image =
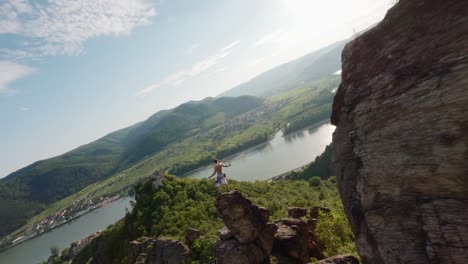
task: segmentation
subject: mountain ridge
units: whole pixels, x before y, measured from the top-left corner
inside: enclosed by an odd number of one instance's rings
[[[345,45],[350,39],[346,39],[334,43],[298,58],[292,61],[284,63],[260,74],[253,78],[220,94],[219,96],[230,96],[249,95],[263,97],[271,95],[275,93],[290,89],[307,82],[321,77],[334,72],[341,68],[341,52]]]

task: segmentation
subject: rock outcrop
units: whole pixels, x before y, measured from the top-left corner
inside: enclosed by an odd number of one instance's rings
[[[215,254],[219,263],[234,264],[241,264],[270,263],[270,256],[273,255],[274,263],[309,263],[311,258],[324,259],[323,253],[324,246],[314,234],[315,224],[318,219],[310,219],[314,224],[306,223],[298,218],[303,216],[307,215],[307,209],[294,207],[290,207],[289,214],[298,217],[281,219],[272,223],[268,223],[269,213],[267,209],[259,207],[251,203],[251,201],[243,197],[240,192],[232,191],[221,195],[216,200],[215,205],[220,213],[226,226],[218,231],[218,235],[221,239],[214,245]]]
[[[274,237],[274,243],[273,250],[277,253],[281,254],[295,260],[296,263],[306,263],[310,262],[310,258],[323,259],[324,257],[322,253],[324,246],[317,238],[313,232],[306,223],[298,219],[289,218],[285,218],[274,222],[279,227]]]
[[[156,239],[152,238],[144,237],[130,243],[129,263],[148,264],[179,264],[188,263],[188,258],[190,254],[190,251],[185,245],[178,241],[164,238],[158,238]]]
[[[185,238],[186,244],[190,247],[191,247],[195,240],[199,238],[200,238],[201,234],[199,230],[192,228],[187,228]]]
[[[333,103],[332,123],[337,127],[333,135],[333,147],[334,169],[345,210],[356,238],[357,249],[364,263],[468,263],[468,0],[400,0],[377,26],[347,44],[342,55],[342,81]]]
[[[214,248],[218,263],[235,264],[263,263],[268,260],[272,250],[273,244],[273,238],[277,229],[276,225],[268,223],[268,210],[252,204],[251,201],[243,197],[240,192],[233,191],[219,195],[215,204],[229,232],[226,229],[218,231],[222,239],[215,244]]]
[[[298,219],[307,215],[307,210],[306,208],[296,207],[287,207],[288,217]]]

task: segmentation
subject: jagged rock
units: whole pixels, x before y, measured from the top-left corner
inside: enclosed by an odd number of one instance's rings
[[[316,218],[312,218],[307,221],[307,226],[309,230],[313,233],[314,233],[318,222],[318,219]]]
[[[288,207],[287,209],[288,213],[288,217],[293,218],[299,219],[300,218],[306,216],[307,212],[307,210],[306,208],[296,207]]]
[[[317,264],[359,264],[359,260],[355,257],[351,255],[338,255],[340,256],[336,256],[324,259],[319,261]]]
[[[248,243],[253,242],[267,225],[268,217],[268,211],[264,208],[260,208],[257,206],[252,204],[251,201],[243,197],[239,191],[232,191],[230,192],[224,193],[217,198],[215,205],[220,213],[225,224],[235,238],[241,243]]]
[[[356,238],[356,246],[363,263],[468,263],[468,91],[468,1],[458,0],[400,0],[387,14],[383,21],[348,44],[343,51],[342,82],[334,99],[331,121],[336,126],[332,144],[334,169],[345,210]]]
[[[275,235],[274,240],[274,251],[279,252],[294,259],[299,263],[307,263],[310,258],[308,251],[307,244],[306,240],[300,231],[302,230],[296,226],[289,226],[279,224],[278,229]]]
[[[289,218],[285,218],[274,222],[279,227],[274,237],[274,244],[273,249],[276,254],[276,252],[294,259],[299,263],[305,263],[309,262],[310,258],[313,257],[320,259],[324,258],[323,253],[324,247],[314,234],[312,230],[309,229],[308,224],[298,219]]]
[[[317,206],[313,206],[310,210],[310,217],[313,218],[318,219],[319,217],[319,213],[320,211],[325,214],[330,214],[331,210],[330,208]]]
[[[261,247],[254,243],[245,243],[243,244],[233,237],[233,238],[225,240],[221,240],[216,243],[214,247],[215,253],[219,264],[254,264],[263,263],[270,256],[265,254]]]
[[[190,246],[192,245],[194,241],[200,237],[201,235],[200,231],[196,230],[198,229],[191,228],[189,227],[186,231],[185,239],[187,244]]]
[[[220,213],[227,229],[221,229],[218,233],[222,239],[215,244],[214,248],[218,263],[262,263],[268,260],[273,248],[273,238],[277,228],[276,224],[267,224],[269,213],[267,209],[258,207],[245,198],[238,191],[232,191],[219,195],[216,201],[215,205]]]
[[[179,241],[163,238],[154,239],[154,238],[143,237],[136,241],[132,241],[130,244],[129,263],[148,264],[179,264],[188,263],[188,258],[190,254],[190,250],[184,245]]]
[[[219,237],[221,240],[225,240],[229,239],[233,236],[229,229],[227,227],[223,227],[223,228],[217,231],[217,233]]]

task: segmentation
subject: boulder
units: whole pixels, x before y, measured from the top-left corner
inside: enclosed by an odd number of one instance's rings
[[[226,226],[231,232],[234,237],[241,243],[249,243],[255,241],[259,235],[267,225],[268,217],[268,210],[264,209],[252,204],[251,201],[243,197],[239,191],[231,191],[223,194],[217,197],[215,204]]]
[[[292,218],[296,218],[298,219],[302,217],[306,216],[307,212],[307,210],[306,208],[296,207],[288,207],[287,209],[288,213],[288,217]]]
[[[188,227],[186,231],[185,240],[187,244],[187,245],[191,246],[195,240],[199,238],[201,235],[200,231],[199,231],[196,229]]]
[[[351,255],[338,255],[340,256],[336,256],[324,259],[319,261],[317,264],[359,264],[359,260],[355,257]]]
[[[324,247],[323,243],[320,242],[313,232],[313,230],[310,230],[308,224],[298,219],[289,218],[285,218],[274,222],[278,226],[278,230],[275,235],[273,248],[274,252],[294,259],[299,263],[305,263],[309,262],[310,258],[314,257],[318,259],[323,259],[324,257],[323,253]]]
[[[214,246],[215,255],[219,263],[235,264],[236,263],[262,263],[268,260],[272,252],[273,244],[273,237],[277,229],[276,225],[272,224],[268,224],[266,227],[255,241],[251,243],[240,243],[235,237],[227,235],[222,237]],[[229,233],[231,232],[226,232],[227,228],[219,231],[221,233]]]
[[[306,240],[298,226],[290,226],[279,224],[278,229],[274,237],[274,251],[280,253],[284,255],[292,258],[299,263],[307,263],[310,259]]]
[[[150,264],[179,264],[188,263],[188,258],[190,254],[190,250],[184,245],[180,241],[163,238],[158,238],[156,239],[147,237],[143,237],[138,240],[130,242],[129,263]]]
[[[216,201],[215,205],[220,213],[224,222],[226,227],[218,231],[221,240],[216,243],[214,247],[218,263],[262,263],[268,260],[272,251],[274,234],[277,232],[277,225],[267,223],[269,214],[268,210],[252,204],[251,201],[245,198],[238,191],[232,191],[219,195]]]
[[[468,88],[468,1],[458,0],[400,0],[388,12],[382,22],[347,44],[342,55],[342,82],[334,99],[331,120],[336,127],[333,137],[333,165],[345,211],[356,238],[356,247],[363,263],[411,263],[415,264],[438,263],[468,263]]]
[[[215,255],[216,255],[218,264],[253,264],[264,263],[269,257],[262,249],[261,247],[254,243],[247,243],[241,244],[237,239],[233,237],[233,238],[218,241],[214,246]]]
[[[228,228],[227,227],[223,227],[223,228],[217,231],[217,233],[220,239],[222,240],[226,240],[232,238],[233,235],[232,234]]]

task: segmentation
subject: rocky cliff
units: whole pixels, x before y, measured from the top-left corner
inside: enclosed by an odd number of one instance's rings
[[[356,237],[356,245],[364,263],[468,263],[468,0],[400,0],[387,14],[384,20],[375,27],[346,45],[342,55],[342,83],[334,100],[332,122],[337,128],[333,136],[334,170],[346,212]]]
[[[360,263],[354,256],[342,256],[326,259],[323,254],[324,246],[315,234],[315,228],[319,215],[318,210],[328,214],[331,209],[313,206],[310,211],[311,217],[307,223],[300,219],[306,215],[308,210],[304,208],[289,207],[289,218],[283,218],[268,224],[269,212],[266,208],[258,207],[236,190],[219,195],[215,203],[226,227],[218,231],[220,239],[214,246],[217,263],[234,264],[256,264],[260,263],[283,264],[293,264],[310,263],[311,258],[323,259],[323,263]]]

